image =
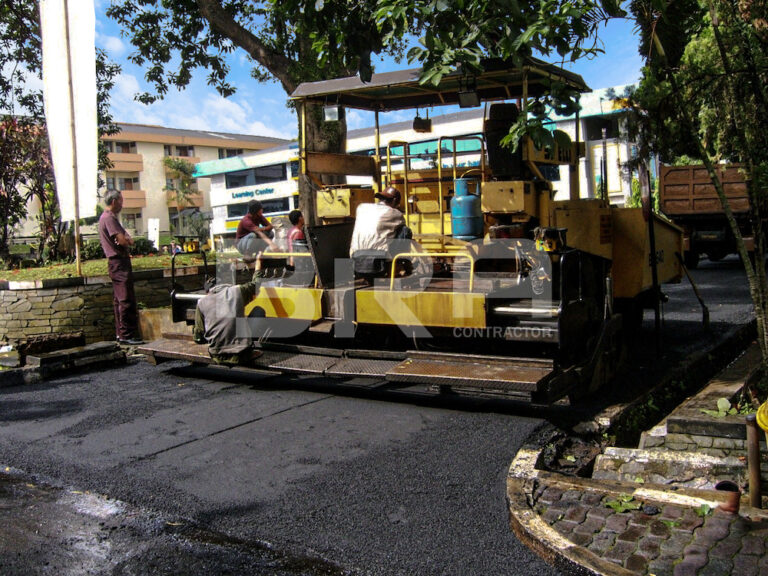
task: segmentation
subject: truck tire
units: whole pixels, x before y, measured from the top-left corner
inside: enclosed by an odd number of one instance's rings
[[[699,253],[692,251],[688,251],[684,253],[684,260],[685,266],[689,269],[696,269],[698,266],[700,257]]]

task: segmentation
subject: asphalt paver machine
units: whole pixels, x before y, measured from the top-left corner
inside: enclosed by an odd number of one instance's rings
[[[620,361],[624,336],[659,292],[655,283],[679,280],[682,271],[674,253],[683,251],[681,230],[659,216],[579,195],[579,160],[584,154],[584,144],[560,132],[548,148],[538,149],[525,137],[514,152],[500,143],[512,124],[556,79],[581,92],[589,90],[580,76],[531,58],[522,67],[495,63],[469,82],[460,72],[445,76],[438,87],[419,84],[420,69],[377,74],[367,84],[356,77],[301,84],[291,97],[303,118],[309,108],[330,104],[375,112],[376,122],[375,152],[372,156],[313,152],[300,142],[301,174],[315,188],[317,225],[307,227],[308,250],[303,253],[265,252],[276,278],[266,281],[240,321],[262,352],[254,367],[276,373],[313,374],[329,378],[369,377],[393,386],[425,386],[433,390],[511,397],[542,404],[589,394],[608,382]],[[485,106],[482,134],[439,138],[434,155],[410,154],[409,142],[379,142],[379,113],[468,103],[467,98]],[[380,272],[361,276],[349,254],[356,207],[387,186],[396,186],[403,195],[402,209],[413,240],[394,241],[389,249],[375,255]],[[178,338],[163,338],[142,349],[154,361],[178,357],[195,362],[208,362],[206,348]],[[175,290],[172,299],[174,320],[190,323],[199,294]],[[556,201],[550,174],[568,166],[569,199]],[[455,151],[465,149],[476,151],[472,162],[458,162]],[[292,257],[295,263],[290,275],[279,269]],[[655,251],[651,254],[649,217],[654,230]]]

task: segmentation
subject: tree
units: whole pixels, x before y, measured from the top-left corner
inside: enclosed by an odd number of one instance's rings
[[[27,217],[26,202],[30,197],[37,197],[42,212],[41,246],[47,243],[47,234],[56,232],[60,238],[62,230],[50,162],[50,157],[44,118],[42,90],[32,88],[33,80],[42,78],[42,58],[38,0],[10,0],[0,4],[0,114],[0,123],[13,129],[4,133],[4,138],[12,138],[4,142],[4,158],[9,164],[4,163],[0,169],[3,173],[4,199],[0,199],[0,210],[14,214],[4,220],[0,234],[0,258],[7,249],[7,244],[14,227]],[[112,119],[109,108],[109,93],[114,84],[113,79],[120,72],[120,67],[110,62],[103,51],[97,50],[96,57],[98,122],[99,136],[117,133],[119,129]],[[99,170],[107,169],[110,165],[105,144],[99,140]],[[12,182],[23,189],[9,190]],[[31,155],[26,152],[27,148],[35,150]],[[25,198],[24,202],[17,201],[17,197]]]
[[[163,157],[163,165],[169,170],[174,182],[171,186],[167,186],[163,189],[173,194],[179,210],[190,203],[190,197],[198,192],[195,185],[194,170],[194,165],[182,158],[168,157]]]
[[[236,89],[227,80],[229,70],[226,57],[237,48],[244,50],[255,64],[251,75],[258,81],[276,80],[289,95],[303,82],[351,75],[359,70],[363,78],[369,78],[372,70],[371,54],[382,52],[399,55],[403,43],[396,39],[384,45],[374,17],[375,0],[319,0],[312,2],[297,0],[231,0],[224,2],[213,0],[170,0],[160,3],[150,0],[120,0],[112,4],[106,13],[119,23],[137,51],[131,58],[134,63],[148,67],[145,77],[152,85],[155,92],[138,95],[140,101],[149,102],[162,97],[170,86],[187,87],[196,68],[207,71],[208,82],[224,96],[230,96]],[[338,122],[324,123],[321,109],[307,110],[307,143],[310,150],[329,152],[343,152],[346,142],[346,123],[343,113]],[[314,199],[306,181],[300,183],[302,208],[311,218],[314,214]]]
[[[12,117],[6,117],[0,120],[0,259],[7,260],[9,253],[9,243],[15,226],[19,224],[26,213],[26,198],[21,191],[23,186],[27,183],[29,167],[34,160],[31,143],[34,137],[32,133],[36,127]]]
[[[34,0],[9,0],[0,4],[0,76],[0,111],[15,115],[22,115],[38,118],[43,117],[42,92],[28,89],[28,78],[41,75],[42,59],[40,39],[38,2]]]
[[[646,110],[646,133],[653,133],[656,149],[663,160],[670,162],[679,154],[689,152],[706,166],[728,220],[744,265],[755,310],[764,376],[768,374],[768,280],[765,269],[768,174],[768,50],[768,17],[765,2],[740,2],[733,0],[715,0],[691,1],[667,6],[655,1],[637,1],[630,6],[642,32],[643,41],[651,57],[635,97],[641,107]],[[743,163],[749,198],[750,218],[754,240],[754,258],[750,259],[746,246],[715,168],[720,159]],[[678,142],[687,142],[687,146],[681,147]]]

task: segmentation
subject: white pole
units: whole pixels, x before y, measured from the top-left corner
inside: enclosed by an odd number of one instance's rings
[[[68,4],[68,0],[64,0],[65,36],[65,45],[68,73],[68,86],[70,102],[70,116],[72,147],[72,162],[74,190],[74,235],[76,262],[76,271],[78,276],[82,276],[82,270],[80,248],[79,205],[79,192],[77,160],[77,140],[75,126],[75,107],[73,83],[72,81],[73,75],[72,61],[70,45],[69,11]]]

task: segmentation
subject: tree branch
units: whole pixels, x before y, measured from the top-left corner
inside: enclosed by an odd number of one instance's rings
[[[287,94],[291,94],[298,85],[289,77],[288,70],[292,62],[282,54],[270,49],[253,34],[241,25],[229,14],[225,11],[217,0],[196,0],[200,13],[209,23],[212,29],[223,36],[230,38],[236,45],[243,49],[270,72],[273,76],[279,80]]]

